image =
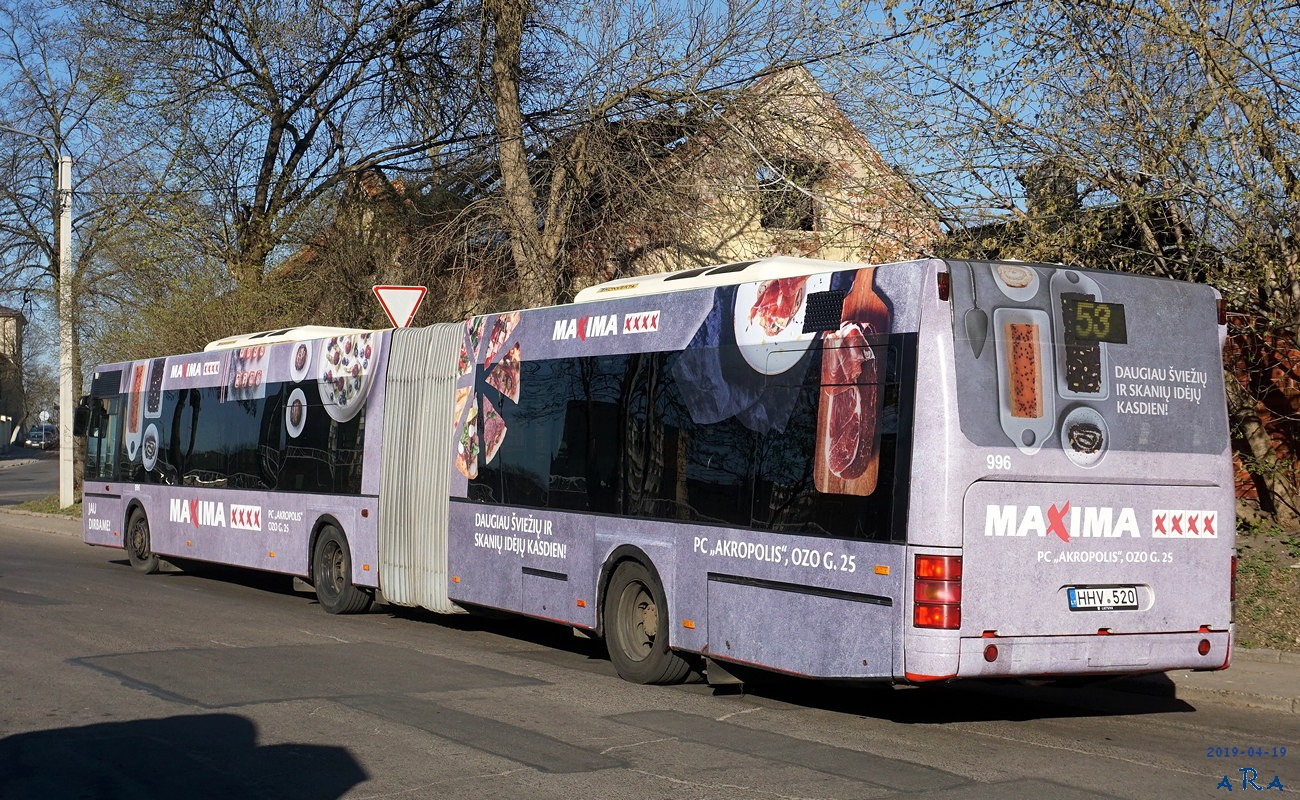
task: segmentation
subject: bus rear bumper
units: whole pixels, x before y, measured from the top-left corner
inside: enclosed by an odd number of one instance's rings
[[[958,677],[969,678],[986,677],[1092,675],[1158,672],[1179,669],[1213,670],[1227,668],[1230,657],[1231,630],[1215,630],[1173,633],[1103,634],[1060,636],[986,637],[961,639]]]

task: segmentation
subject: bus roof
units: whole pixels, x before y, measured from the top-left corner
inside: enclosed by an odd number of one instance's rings
[[[621,278],[588,287],[578,292],[573,300],[574,304],[594,301],[745,283],[779,278],[794,277],[850,269],[864,265],[835,261],[778,256],[756,260],[706,266],[684,270]]]
[[[210,342],[204,348],[204,352],[229,349],[250,345],[261,345],[315,339],[367,332],[362,329],[308,325],[233,336]]]

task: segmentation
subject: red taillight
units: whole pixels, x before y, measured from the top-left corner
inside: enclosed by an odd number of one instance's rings
[[[1206,639],[1202,639],[1198,644],[1198,653],[1202,656],[1208,655],[1211,649],[1211,645],[1210,641]]]
[[[914,603],[914,626],[922,628],[945,629],[958,629],[960,625],[960,606],[919,603]]]
[[[916,558],[916,579],[948,581],[960,580],[962,569],[961,556],[919,555]]]
[[[913,622],[915,627],[938,629],[959,629],[961,622],[961,585],[962,563],[961,556],[917,555],[915,561],[913,596],[914,604]]]
[[[937,282],[938,296],[941,301],[948,301],[950,296],[950,273],[946,272],[939,272],[937,275]]]
[[[1226,300],[1220,296],[1217,301],[1217,319],[1219,325],[1227,325],[1227,317]]]
[[[1230,600],[1235,602],[1236,586],[1237,564],[1237,556],[1233,555],[1231,558],[1230,571]]]

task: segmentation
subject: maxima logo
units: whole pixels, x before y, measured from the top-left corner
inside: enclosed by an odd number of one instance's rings
[[[204,526],[213,527],[226,527],[226,516],[224,504],[219,501],[212,501],[174,499],[170,500],[169,517],[170,522],[191,524],[196,527]]]
[[[659,329],[660,311],[655,311],[631,313],[625,316],[623,326],[623,333],[640,333],[657,331]]]
[[[1152,538],[1217,538],[1217,512],[1201,510],[1177,510],[1157,509],[1152,511]]]
[[[1134,509],[1127,507],[1117,509],[1110,507],[1074,506],[1068,501],[1061,505],[1053,504],[1046,506],[990,505],[986,507],[985,536],[1016,537],[1054,535],[1068,543],[1072,537],[1087,538],[1114,538],[1126,535],[1136,538],[1141,536]]]
[[[196,527],[216,527],[258,531],[262,530],[261,521],[261,510],[260,506],[230,504],[228,516],[225,504],[219,501],[172,499],[169,505],[169,521],[184,524],[190,524]]]
[[[172,364],[170,370],[170,378],[186,378],[200,376],[218,375],[220,371],[220,361],[208,361],[204,362],[193,362]]]
[[[590,316],[556,321],[553,331],[553,340],[566,340],[576,338],[583,341],[589,338],[595,338],[618,334],[618,314]]]
[[[661,311],[646,311],[625,314],[620,325],[618,314],[599,315],[557,320],[554,324],[552,341],[577,339],[583,340],[621,334],[645,333],[658,331]]]
[[[998,537],[1055,536],[1068,543],[1072,538],[1114,538],[1126,535],[1138,539],[1141,535],[1135,511],[1130,507],[1114,508],[1110,507],[1074,506],[1068,501],[1063,503],[1044,506],[992,505],[986,506],[985,535]],[[1209,510],[1180,510],[1156,509],[1151,512],[1150,537],[1155,538],[1175,538],[1200,539],[1217,538],[1217,512]]]
[[[262,527],[260,518],[262,509],[258,506],[230,504],[230,528],[256,531],[261,531]]]

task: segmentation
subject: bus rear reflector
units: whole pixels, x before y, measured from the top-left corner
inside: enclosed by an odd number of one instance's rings
[[[913,592],[913,623],[915,627],[952,630],[960,628],[961,616],[961,586],[962,562],[960,556],[929,555],[917,555],[915,561]]]
[[[949,272],[939,272],[937,275],[937,282],[938,296],[941,301],[948,301],[950,296],[950,285],[951,277]]]

